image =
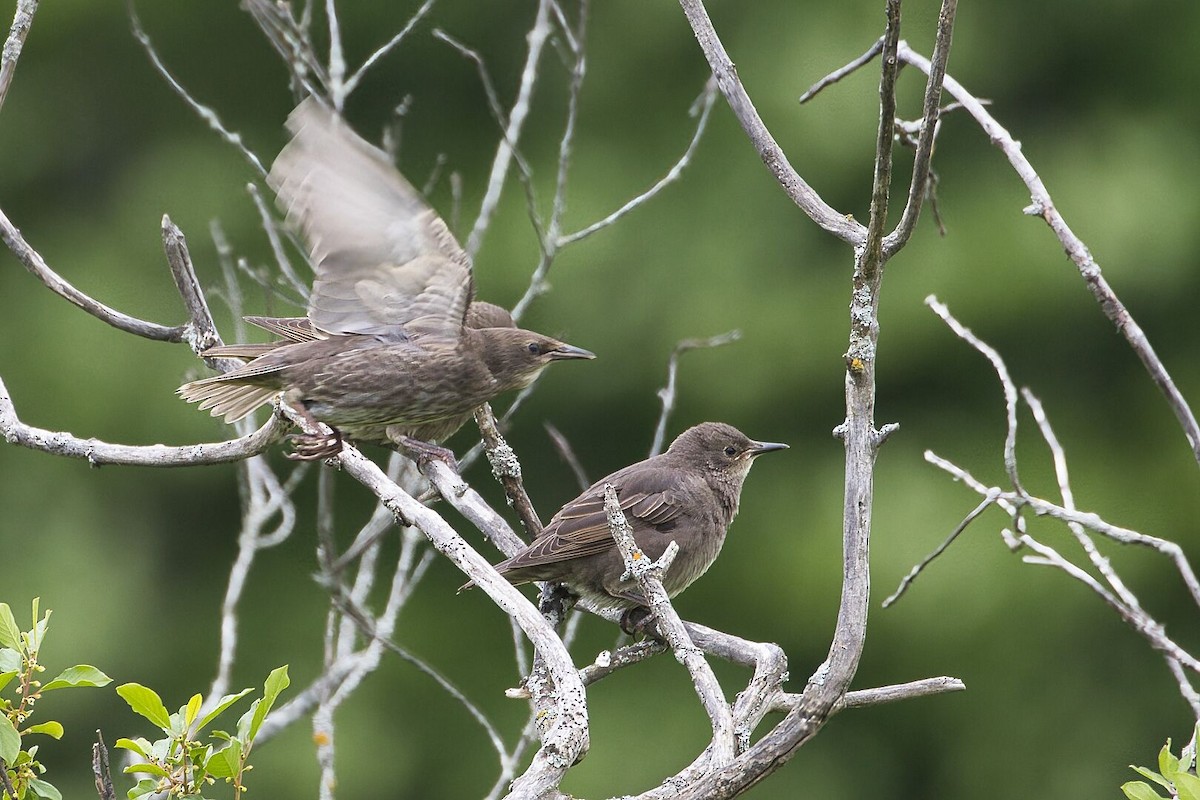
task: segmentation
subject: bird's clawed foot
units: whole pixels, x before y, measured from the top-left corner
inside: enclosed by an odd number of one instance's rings
[[[419,468],[427,466],[430,462],[435,460],[443,462],[456,474],[458,473],[458,463],[453,452],[449,449],[433,443],[421,440],[408,436],[398,436],[394,441],[416,462]]]
[[[657,618],[646,606],[635,606],[623,612],[619,621],[621,630],[632,637],[644,636],[661,642],[665,641],[658,629]]]
[[[343,442],[340,432],[332,428],[330,434],[311,434],[307,433],[293,434],[287,437],[292,446],[292,451],[286,454],[288,459],[305,461],[318,460],[333,457],[341,453]]]

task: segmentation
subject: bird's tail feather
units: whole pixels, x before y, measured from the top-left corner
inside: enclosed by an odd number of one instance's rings
[[[210,414],[215,417],[223,417],[227,423],[231,423],[246,417],[258,407],[272,400],[280,391],[275,388],[224,382],[208,378],[187,383],[179,388],[178,393],[186,402],[198,402],[201,410],[210,410]]]

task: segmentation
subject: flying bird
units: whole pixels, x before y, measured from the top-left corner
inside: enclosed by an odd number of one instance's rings
[[[298,229],[307,246],[315,275],[305,318],[248,317],[249,321],[282,337],[280,341],[263,344],[238,344],[209,348],[202,356],[240,358],[249,362],[229,372],[183,384],[178,394],[232,423],[280,395],[311,425],[324,421],[334,433],[295,435],[289,457],[310,460],[340,453],[343,438],[400,444],[421,452],[447,452],[432,446],[456,431],[477,407],[502,393],[528,386],[552,361],[595,358],[591,352],[516,326],[509,314],[497,306],[475,301],[471,260],[436,213],[394,167],[384,153],[355,134],[334,112],[310,97],[293,110],[286,125],[294,137],[278,155],[267,178],[289,223]]]

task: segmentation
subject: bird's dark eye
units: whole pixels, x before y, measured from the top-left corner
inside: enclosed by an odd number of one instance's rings
[[[532,342],[528,344],[527,348],[531,354],[540,355],[541,349],[536,342]]]
[[[724,454],[728,457],[732,458],[737,454],[737,450],[734,446],[730,445],[724,448]]]

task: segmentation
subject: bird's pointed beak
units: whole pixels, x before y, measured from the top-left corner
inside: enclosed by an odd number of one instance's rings
[[[596,357],[594,353],[584,349],[563,343],[558,345],[555,349],[546,353],[547,357],[552,360],[579,359],[593,359]]]
[[[754,442],[750,449],[747,451],[751,458],[756,457],[761,454],[773,451],[789,449],[789,445],[783,443],[763,442]]]

